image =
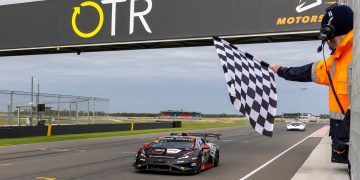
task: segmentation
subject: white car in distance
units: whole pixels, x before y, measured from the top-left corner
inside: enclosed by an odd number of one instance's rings
[[[287,131],[294,130],[305,131],[306,126],[305,123],[299,121],[297,122],[292,122],[288,124],[287,125]]]

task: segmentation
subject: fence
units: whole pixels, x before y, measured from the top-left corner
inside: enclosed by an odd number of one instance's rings
[[[14,91],[0,90],[0,126],[27,125],[46,124],[89,124],[94,123],[99,120],[104,120],[108,119],[109,105],[109,99],[92,97],[75,96],[55,94],[37,93],[32,94],[29,92]],[[44,111],[37,112],[41,110],[38,106],[40,104],[45,104]]]

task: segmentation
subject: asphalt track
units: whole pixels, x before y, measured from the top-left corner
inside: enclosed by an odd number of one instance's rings
[[[183,175],[167,173],[145,173],[135,172],[131,166],[135,157],[135,153],[144,142],[147,142],[160,135],[168,135],[168,133],[160,133],[148,135],[142,135],[83,140],[36,144],[0,147],[0,179],[12,179],[17,180],[24,179],[28,180],[40,178],[41,177],[61,179],[90,179],[99,180],[105,179],[128,180],[139,180],[143,179],[150,180],[174,179],[189,180],[194,179],[199,180],[203,179],[226,180],[239,180],[262,165],[280,154],[290,147],[304,139],[317,130],[324,126],[324,124],[308,124],[306,132],[286,131],[285,124],[276,124],[273,139],[258,135],[250,126],[212,130],[209,132],[216,132],[224,134],[222,139],[214,141],[220,145],[220,163],[218,167],[207,170],[198,175]],[[291,178],[321,140],[321,137],[309,137],[301,143],[290,150],[263,168],[248,177],[248,179],[287,180]]]

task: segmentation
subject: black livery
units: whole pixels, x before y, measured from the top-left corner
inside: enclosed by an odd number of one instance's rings
[[[165,171],[179,173],[198,173],[209,168],[218,166],[219,162],[220,154],[218,145],[208,142],[208,137],[220,138],[221,134],[203,133],[181,133],[179,134],[171,133],[171,135],[158,138],[149,143],[145,143],[136,154],[136,158],[133,166],[136,170]]]

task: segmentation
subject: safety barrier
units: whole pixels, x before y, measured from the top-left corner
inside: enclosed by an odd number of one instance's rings
[[[136,130],[157,129],[170,128],[181,128],[181,124],[180,120],[175,122],[163,122],[141,123],[136,123],[114,124],[97,124],[75,125],[67,125],[33,126],[20,126],[4,127],[0,127],[0,138],[15,138],[21,137],[44,136],[58,135],[75,134],[89,133],[106,132],[127,131]]]

